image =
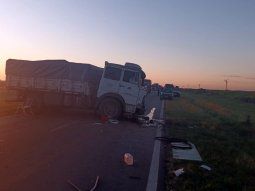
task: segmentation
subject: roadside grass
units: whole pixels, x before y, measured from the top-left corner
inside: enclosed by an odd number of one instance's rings
[[[202,164],[206,164],[212,168],[212,171],[206,172],[199,167],[200,163],[187,161],[172,160],[170,150],[167,161],[168,171],[166,181],[167,190],[255,190],[255,104],[244,102],[244,97],[250,97],[251,101],[255,97],[255,93],[241,92],[210,91],[208,92],[185,91],[180,98],[166,102],[166,114],[168,126],[167,130],[170,137],[183,138],[195,144],[203,160]],[[184,167],[185,173],[177,178],[173,175],[172,171]],[[250,123],[246,117],[249,116]]]
[[[14,114],[17,108],[18,104],[17,102],[6,102],[5,99],[7,95],[7,92],[5,88],[4,87],[0,87],[0,116],[4,116],[12,114]]]

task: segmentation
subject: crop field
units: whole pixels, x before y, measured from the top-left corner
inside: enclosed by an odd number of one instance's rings
[[[7,93],[6,89],[4,87],[0,87],[0,117],[3,116],[11,114],[14,114],[16,110],[19,103],[15,102],[6,102],[5,99],[6,101],[6,96],[8,96]]]
[[[168,154],[167,165],[168,169],[166,181],[167,190],[255,190],[255,92],[213,91],[191,90],[187,90],[182,93],[182,98],[177,98],[166,103],[167,130],[170,138],[183,138],[195,144],[203,160],[202,164],[198,162],[175,160],[171,158],[171,149]],[[180,168],[184,168],[184,173],[178,177],[174,177],[172,171]],[[204,163],[211,168],[211,171],[202,170],[199,166]]]

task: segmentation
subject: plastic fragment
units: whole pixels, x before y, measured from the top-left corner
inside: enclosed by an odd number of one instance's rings
[[[179,169],[172,172],[174,172],[174,173],[177,177],[184,173],[184,169],[182,168]]]
[[[200,167],[209,171],[211,171],[211,167],[210,167],[206,165],[201,165]]]
[[[118,120],[114,119],[109,119],[109,122],[113,124],[118,124],[120,122]]]
[[[134,157],[129,153],[125,153],[124,156],[124,161],[126,165],[132,166],[134,163]]]

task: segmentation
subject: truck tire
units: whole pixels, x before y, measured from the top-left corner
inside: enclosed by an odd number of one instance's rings
[[[104,115],[110,117],[108,118],[116,119],[120,117],[122,113],[122,108],[121,103],[116,99],[110,98],[107,98],[103,99],[99,106],[99,114]]]

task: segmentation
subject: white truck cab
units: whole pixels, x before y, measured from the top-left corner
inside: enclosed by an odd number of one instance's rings
[[[145,78],[145,74],[140,66],[136,64],[132,63],[126,63],[125,65],[121,65],[112,63],[106,61],[104,70],[99,86],[97,93],[97,110],[102,114],[110,116],[114,118],[119,117],[122,113],[126,113],[133,114],[138,112],[140,115],[144,110],[144,99],[146,92],[143,87],[143,82]]]

